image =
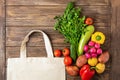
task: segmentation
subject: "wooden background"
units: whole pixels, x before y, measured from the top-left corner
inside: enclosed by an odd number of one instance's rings
[[[0,0],[0,80],[6,80],[6,62],[7,58],[19,57],[20,44],[23,39],[28,32],[34,29],[40,29],[46,32],[50,38],[52,42],[53,46],[53,49],[62,49],[65,47],[69,47],[69,44],[68,44],[64,42],[64,38],[61,34],[56,31],[53,30],[53,26],[55,22],[53,18],[57,15],[63,14],[63,12],[65,9],[66,5],[70,0]],[[120,31],[119,33],[120,27],[120,9],[119,4],[120,6],[120,1],[118,0],[73,0],[76,2],[76,6],[81,6],[83,15],[85,15],[93,18],[94,20],[94,24],[96,28],[96,31],[101,31],[105,34],[107,38],[105,44],[105,48],[108,49],[111,55],[111,59],[110,60],[107,64],[105,73],[101,74],[100,76],[96,75],[93,80],[119,80],[120,78],[120,74],[119,70],[120,66],[120,51],[119,53],[120,47]],[[42,56],[46,56],[46,52],[45,52],[43,40],[41,34],[33,34],[31,39],[28,45],[28,56],[38,57]],[[80,80],[79,77],[71,77],[67,74],[67,80]]]

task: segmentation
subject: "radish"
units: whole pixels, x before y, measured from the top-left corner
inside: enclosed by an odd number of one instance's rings
[[[91,58],[91,57],[90,53],[85,53],[86,58]]]
[[[96,49],[100,48],[100,44],[99,43],[95,43],[95,48],[98,48]]]
[[[97,54],[96,53],[92,53],[91,56],[93,57],[97,57]]]
[[[98,50],[97,48],[97,53],[99,56],[102,52],[102,49],[100,48]]]
[[[87,52],[89,48],[89,46],[87,45],[84,46],[84,51]]]
[[[94,47],[90,49],[90,53],[96,53],[96,49]]]
[[[94,46],[95,44],[95,42],[91,41],[87,44],[90,46]]]

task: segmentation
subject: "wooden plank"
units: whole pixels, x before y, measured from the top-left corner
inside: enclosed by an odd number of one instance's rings
[[[65,5],[69,2],[72,1],[70,0],[33,0],[35,1],[31,0],[7,0],[7,5]],[[108,5],[109,4],[109,0],[72,0],[73,1],[77,3],[75,4],[82,5]]]
[[[27,35],[28,32],[34,29],[38,29],[37,30],[39,29],[45,31],[49,36],[52,41],[53,45],[55,46],[59,45],[60,46],[67,45],[69,44],[65,44],[64,39],[64,37],[58,32],[53,30],[53,27],[21,27],[23,28],[19,27],[7,27],[6,32],[6,37],[7,43],[6,41],[6,46],[20,46],[22,40],[24,39],[25,35]],[[30,41],[29,46],[43,46],[44,45],[42,35],[40,34],[36,34],[32,36],[30,37],[32,37]]]
[[[120,13],[119,15],[120,11],[120,8],[118,7],[114,7],[114,10],[112,16],[112,20],[113,18],[112,23],[112,29],[111,30],[113,39],[112,37],[112,39],[113,43],[112,41],[112,47],[114,47],[114,48],[120,45],[117,44],[120,44],[119,39],[120,41],[120,32],[119,34],[120,28],[119,29],[120,24]]]
[[[112,26],[111,29],[111,35],[112,39],[111,44],[111,59],[112,57],[111,66],[112,64],[111,69],[111,76],[110,74],[111,78],[110,76],[111,80],[119,80],[120,78],[120,74],[119,70],[120,66],[120,50],[119,52],[120,48],[120,44],[119,46],[120,42],[119,43],[120,39],[120,26],[119,28],[120,24],[120,1],[118,0],[111,0],[112,6],[112,13],[111,26]]]
[[[36,46],[32,47],[27,47],[27,56],[30,57],[46,57],[47,55],[46,56],[46,51],[44,46],[40,47],[34,47]],[[13,58],[21,56],[20,55],[20,47],[6,47],[6,59],[9,58]],[[61,49],[61,51],[64,47],[68,47],[69,49],[69,46],[61,46],[63,47],[57,46],[59,47],[53,47],[53,50],[57,49]]]
[[[49,26],[53,26],[55,22],[54,17],[57,15],[62,15],[64,11],[66,6],[61,6],[63,7],[59,6],[9,6],[7,7],[6,18],[6,25],[9,26],[33,26],[31,27],[36,26],[42,26],[40,25]],[[94,22],[95,20],[95,25],[98,26],[103,26],[101,27],[107,26],[109,25],[105,23],[110,23],[110,7],[108,6],[81,6],[82,10],[82,14],[87,15],[85,16],[90,16],[95,19]]]
[[[4,0],[0,0],[0,80],[5,80],[5,7]]]
[[[24,28],[18,27],[7,27],[6,32],[6,46],[20,46],[21,42],[25,36],[28,32],[34,29],[40,29],[46,32],[49,36],[54,47],[55,46],[67,46],[70,45],[64,42],[64,38],[62,34],[61,35],[58,31],[54,31],[53,28],[54,27],[22,27]],[[31,39],[29,44],[27,45],[30,46],[43,46],[44,44],[42,40],[42,36],[38,34],[34,34],[36,35],[33,35]],[[96,26],[96,31],[100,31],[104,32],[107,38],[105,44],[106,48],[110,47],[109,46],[108,42],[109,44],[110,42],[110,28],[108,27],[99,27],[97,28]]]
[[[27,47],[27,53],[28,57],[35,57],[46,56],[46,52],[44,47]],[[20,55],[20,47],[6,47],[6,58],[13,58],[21,56]]]
[[[119,53],[120,47],[118,48],[114,47],[116,48],[112,47],[111,52],[111,59],[112,57],[111,66],[112,64],[111,69],[110,76],[111,80],[119,80],[120,78],[120,72],[118,70],[120,67],[120,51]],[[117,43],[117,45],[118,45],[118,44]]]
[[[66,44],[64,41],[64,37],[57,31],[55,31],[54,32],[53,27],[21,27],[23,28],[19,27],[7,27],[6,32],[6,46],[20,46],[21,42],[25,36],[28,32],[34,29],[40,29],[44,31],[48,34],[51,39],[51,41],[54,47],[55,46],[63,46],[68,45],[70,44]],[[29,46],[40,46],[44,45],[42,38],[42,36],[37,34],[33,36],[30,41]],[[101,31],[105,33],[107,37],[107,39],[106,44],[110,43],[110,28],[108,27],[104,28],[96,28],[96,31]],[[108,45],[107,45],[108,47],[110,46]]]
[[[21,42],[26,34],[30,31],[34,29],[41,29],[47,33],[52,41],[53,47],[55,49],[61,49],[67,46],[68,48],[69,46],[70,45],[64,42],[64,38],[61,34],[56,31],[53,30],[54,20],[54,16],[62,14],[66,6],[66,4],[71,0],[33,0],[19,0],[7,0],[7,9],[6,15],[7,13],[6,22],[7,27],[6,32],[6,59],[10,57],[19,57],[19,51]],[[81,6],[83,9],[83,14],[91,17],[96,20],[95,21],[96,31],[100,31],[104,32],[107,38],[105,44],[105,49],[111,48],[110,47],[110,43],[111,39],[110,32],[111,31],[110,24],[110,17],[111,19],[110,12],[109,1],[107,0],[75,0],[77,5],[83,5]],[[41,34],[34,34],[30,37],[32,37],[29,44],[28,42],[28,55],[29,57],[33,57],[46,56],[44,46],[43,40]],[[94,80],[109,80],[110,63],[108,63],[106,69],[105,73],[99,76],[95,75]],[[80,78],[79,77],[75,78],[76,77],[70,77],[68,74],[67,76],[67,80],[80,80]],[[41,53],[43,54],[40,54]]]

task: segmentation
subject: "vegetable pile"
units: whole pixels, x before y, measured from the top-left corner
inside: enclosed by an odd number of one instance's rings
[[[77,56],[77,49],[79,41],[79,40],[81,36],[84,32],[84,27],[85,29],[86,24],[84,24],[85,16],[80,17],[82,16],[80,16],[81,9],[79,8],[74,8],[74,4],[71,2],[69,3],[68,4],[66,10],[65,10],[63,15],[59,16],[56,16],[55,19],[57,20],[54,26],[54,29],[59,31],[59,32],[63,34],[66,40],[66,42],[69,42],[70,44],[70,49],[71,53],[70,55],[74,61],[76,60]]]
[[[91,80],[91,78],[96,74],[94,73],[100,74],[104,72],[105,70],[105,63],[107,63],[109,59],[110,55],[108,51],[104,51],[101,46],[104,45],[105,39],[106,38],[103,32],[95,31],[95,26],[94,28],[93,22],[94,22],[92,18],[79,15],[81,14],[81,9],[79,8],[75,8],[73,2],[69,2],[65,10],[63,15],[55,17],[56,21],[55,26],[54,24],[54,29],[59,31],[65,38],[66,42],[69,42],[70,44],[70,50],[69,48],[65,48],[62,50],[59,49],[55,50],[54,51],[54,55],[55,57],[59,57],[63,55],[64,57],[64,63],[66,67],[66,71],[69,75],[74,76],[80,76],[82,80]]]

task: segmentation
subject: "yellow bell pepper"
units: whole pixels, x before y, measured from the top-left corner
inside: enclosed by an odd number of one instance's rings
[[[97,58],[93,57],[94,58],[89,58],[88,60],[88,64],[91,66],[96,66],[96,65],[98,62]]]
[[[96,69],[96,72],[100,74],[104,72],[105,70],[105,64],[103,63],[98,63],[96,66],[95,71]]]
[[[101,32],[94,32],[96,33],[92,34],[91,40],[97,43],[102,44],[104,43],[105,39],[105,35]]]

